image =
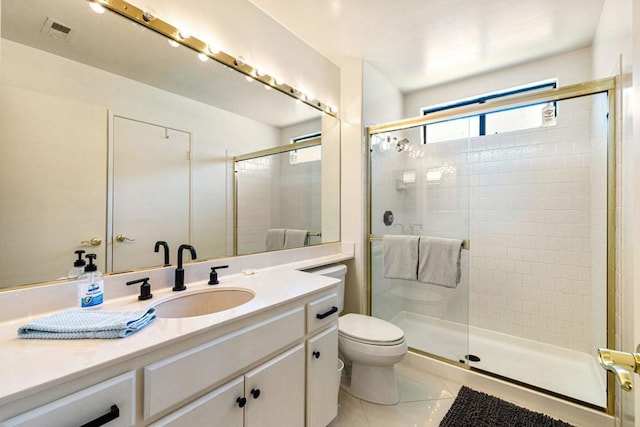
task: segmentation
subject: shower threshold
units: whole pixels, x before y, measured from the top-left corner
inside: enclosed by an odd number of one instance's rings
[[[455,361],[462,360],[474,368],[561,395],[598,407],[606,408],[605,372],[599,366],[594,357],[588,354],[492,331],[409,312],[403,312],[390,321],[404,330],[409,347]],[[469,355],[480,357],[480,361],[472,361],[464,358]]]

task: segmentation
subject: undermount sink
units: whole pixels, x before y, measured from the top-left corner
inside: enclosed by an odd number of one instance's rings
[[[160,318],[179,318],[199,316],[218,312],[237,307],[250,301],[255,297],[254,293],[245,289],[229,288],[231,289],[215,289],[200,291],[195,291],[169,298],[154,305],[156,315]]]

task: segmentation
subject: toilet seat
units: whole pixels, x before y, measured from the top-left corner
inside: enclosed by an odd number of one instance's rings
[[[339,318],[339,335],[342,337],[358,343],[379,346],[394,346],[404,342],[404,332],[398,327],[387,321],[373,317],[364,315],[351,313]]]

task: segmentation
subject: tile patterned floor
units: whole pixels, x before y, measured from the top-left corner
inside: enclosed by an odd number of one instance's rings
[[[395,366],[400,396],[400,403],[392,406],[378,405],[360,400],[341,390],[339,396],[338,416],[327,427],[437,427],[453,402],[462,385],[409,366],[403,362]]]

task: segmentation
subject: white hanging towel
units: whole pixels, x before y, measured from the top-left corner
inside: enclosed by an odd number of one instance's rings
[[[268,229],[266,237],[266,250],[269,251],[283,249],[285,240],[285,229]]]
[[[462,245],[462,240],[433,237],[421,236],[419,246],[418,281],[452,288],[456,288],[460,280],[461,273],[460,264]]]
[[[385,278],[393,278],[417,281],[418,252],[419,236],[391,235],[383,235],[382,241],[383,243],[383,266]]]
[[[284,237],[284,248],[296,248],[304,246],[306,243],[308,232],[307,230],[286,229]]]

